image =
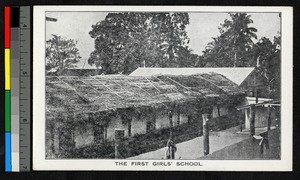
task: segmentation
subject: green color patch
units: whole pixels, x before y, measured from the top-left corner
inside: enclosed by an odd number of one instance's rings
[[[10,90],[6,90],[5,93],[5,132],[11,132],[11,92]]]

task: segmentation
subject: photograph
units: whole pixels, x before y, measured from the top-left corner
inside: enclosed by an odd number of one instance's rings
[[[38,10],[35,16],[44,14],[43,24],[34,25],[34,29],[40,28],[34,42],[39,41],[38,57],[39,65],[38,73],[40,81],[34,81],[34,89],[43,94],[35,107],[41,108],[37,116],[40,122],[34,138],[38,136],[43,140],[33,146],[42,146],[39,156],[44,161],[77,161],[94,160],[100,162],[106,160],[112,161],[122,160],[121,166],[125,161],[131,162],[129,166],[138,166],[133,163],[136,159],[140,167],[152,161],[170,163],[175,160],[182,161],[204,162],[208,160],[212,163],[233,160],[240,162],[252,160],[279,161],[283,158],[283,123],[292,122],[287,116],[287,122],[282,122],[282,95],[283,69],[282,65],[283,59],[283,12],[277,9],[264,11],[260,9],[242,10],[198,10],[183,8],[183,10],[162,8],[120,8],[107,10],[87,7],[79,8],[75,6],[57,7],[34,7]]]

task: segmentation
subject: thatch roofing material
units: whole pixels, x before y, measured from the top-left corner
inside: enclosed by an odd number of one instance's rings
[[[191,75],[207,73],[211,73],[211,72],[220,74],[226,77],[238,85],[242,85],[241,84],[255,69],[255,67],[215,67],[185,68],[161,68],[139,67],[129,75],[132,76],[146,76],[146,77],[150,76],[159,75]]]
[[[242,94],[237,85],[232,82],[222,75],[214,73],[207,74],[201,74],[189,76],[157,76],[145,77],[135,76],[113,75],[82,77],[70,76],[46,76],[46,108],[47,116],[61,116],[61,114],[78,114],[86,113],[86,114],[104,111],[113,110],[131,107],[164,105],[171,102],[181,102],[193,100],[201,98],[205,99],[211,97],[222,97],[237,94]]]

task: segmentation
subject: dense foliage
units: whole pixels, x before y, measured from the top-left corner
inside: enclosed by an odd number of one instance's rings
[[[164,128],[160,129],[157,129],[145,134],[137,134],[131,137],[127,137],[122,139],[119,149],[122,157],[126,158],[139,155],[144,153],[166,147],[167,142],[169,138],[170,128]],[[50,152],[45,156],[50,159],[53,158],[92,158],[90,159],[99,158],[108,158],[106,159],[114,158],[114,141],[107,141],[101,144],[94,144],[80,148],[71,148],[73,147],[70,143],[71,141],[65,138],[64,143],[64,147],[61,147],[61,152],[58,154],[53,154]],[[203,135],[202,128],[203,123],[201,117],[199,113],[198,116],[191,119],[191,122],[188,123],[184,123],[174,127],[174,138],[176,143],[179,143],[190,140]],[[239,125],[242,118],[240,112],[235,111],[232,113],[224,116],[213,118],[208,122],[209,128],[212,131],[218,131],[230,128]]]
[[[118,73],[129,74],[138,67],[144,66],[151,67],[182,67],[193,66],[197,60],[198,56],[191,53],[191,49],[188,48],[189,39],[186,31],[186,27],[189,23],[189,18],[188,13],[155,13],[133,12],[128,12],[124,13],[110,13],[106,16],[105,20],[97,22],[89,33],[91,37],[95,39],[95,49],[91,54],[88,62],[102,68],[103,73],[108,74]]]
[[[208,44],[204,53],[204,59],[212,66],[223,66],[228,67],[245,66],[245,60],[244,55],[253,47],[254,43],[252,39],[256,39],[257,37],[255,33],[257,29],[253,27],[250,27],[250,24],[253,23],[251,16],[244,13],[230,13],[231,20],[225,19],[223,25],[222,23],[219,27],[220,36],[213,38],[213,41]]]
[[[46,43],[46,71],[50,71],[59,74],[65,69],[67,68],[74,67],[74,63],[75,65],[80,59],[79,51],[76,47],[77,41],[71,39],[67,39],[58,35],[53,34],[51,39],[47,40]]]
[[[269,96],[273,98],[280,96],[280,75],[281,59],[280,57],[281,39],[280,35],[275,36],[272,43],[272,41],[264,36],[255,43],[254,41],[257,37],[256,32],[259,31],[255,28],[250,26],[253,22],[250,15],[243,13],[230,13],[231,20],[225,19],[224,22],[219,27],[220,36],[212,37],[213,41],[207,44],[206,48],[203,52],[203,55],[199,58],[199,62],[195,66],[201,67],[205,66],[210,67],[256,67],[267,80],[267,87],[269,92]]]

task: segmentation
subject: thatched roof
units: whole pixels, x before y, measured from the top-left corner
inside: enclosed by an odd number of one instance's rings
[[[200,74],[189,76],[154,76],[148,77],[117,75],[110,75],[83,77],[71,76],[46,76],[46,108],[47,116],[57,116],[62,113],[75,114],[91,113],[132,107],[151,106],[157,106],[172,102],[183,102],[198,99],[206,99],[212,97],[227,97],[232,95],[243,94],[237,85],[222,75],[214,73],[209,73],[205,74]]]
[[[192,75],[206,73],[211,73],[211,72],[220,74],[226,77],[238,85],[241,85],[244,81],[255,69],[255,67],[204,67],[184,68],[163,68],[139,67],[129,75],[132,76],[143,76],[164,75]]]

